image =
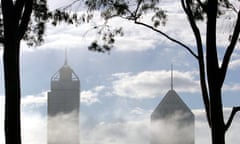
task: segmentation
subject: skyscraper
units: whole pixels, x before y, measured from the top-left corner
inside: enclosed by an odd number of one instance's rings
[[[78,77],[68,64],[67,61],[67,57],[65,57],[65,62],[63,66],[52,76],[51,81],[51,89],[48,95],[47,105],[48,105],[47,112],[48,110],[47,141],[48,144],[80,144],[79,133],[79,117],[80,95],[80,81]]]
[[[180,97],[173,88],[172,79],[172,75],[171,77],[171,88],[153,112],[151,116],[151,144],[194,144],[194,115],[189,108]]]

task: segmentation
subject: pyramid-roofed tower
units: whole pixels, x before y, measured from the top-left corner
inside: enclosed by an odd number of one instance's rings
[[[48,106],[47,111],[48,111],[47,140],[47,144],[80,144],[79,131],[79,126],[80,92],[80,81],[77,75],[67,63],[67,59],[65,56],[65,62],[63,66],[52,76],[51,81],[51,89],[48,93],[48,98],[47,102]]]
[[[195,117],[190,109],[184,102],[176,92],[176,91],[172,89],[167,92],[167,93],[157,107],[156,107],[151,116],[151,119],[152,121],[160,119],[164,119],[172,117],[172,115],[176,114],[177,113],[185,114],[184,121],[190,121]]]
[[[167,93],[162,100],[155,109],[151,115],[151,144],[194,144],[194,115],[191,110],[184,102],[181,98],[176,92],[173,88],[172,75],[171,78],[171,88]]]

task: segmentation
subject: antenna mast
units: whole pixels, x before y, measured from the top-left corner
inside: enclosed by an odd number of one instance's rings
[[[67,65],[67,48],[65,48],[65,65]]]
[[[173,90],[173,64],[171,64],[171,90]]]

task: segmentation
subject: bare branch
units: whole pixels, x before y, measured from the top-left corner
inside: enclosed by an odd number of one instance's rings
[[[185,48],[197,59],[198,59],[198,57],[188,46],[181,42],[171,37],[165,33],[157,29],[150,25],[137,21],[135,21],[135,23],[146,27],[152,29],[154,31],[159,33],[168,39],[180,45]]]
[[[240,111],[240,106],[238,107],[233,107],[231,114],[225,126],[225,131],[227,131],[229,127],[230,127],[234,117],[237,112]]]
[[[227,48],[227,49],[224,56],[220,71],[221,73],[221,77],[222,79],[220,80],[221,84],[223,84],[226,74],[229,63],[230,60],[233,52],[235,48],[236,43],[238,39],[240,31],[240,12],[239,10],[238,15],[235,27],[233,32],[231,41],[228,47]]]
[[[58,8],[56,9],[61,9],[65,10],[71,7],[76,3],[79,2],[83,2],[80,0],[75,0],[73,1],[69,4],[65,6]]]
[[[134,14],[135,19],[139,18],[138,17],[137,14],[140,6],[142,2],[142,0],[138,0],[140,1],[138,3],[135,11]]]
[[[200,32],[195,22],[194,18],[192,14],[192,11],[189,4],[189,1],[181,0],[181,3],[184,10],[188,17],[189,22],[192,28],[196,41],[198,53],[198,58],[200,74],[200,79],[202,94],[202,96],[204,103],[205,108],[208,121],[209,126],[211,127],[210,107],[209,97],[207,88],[206,83],[205,68],[203,50],[201,37]]]

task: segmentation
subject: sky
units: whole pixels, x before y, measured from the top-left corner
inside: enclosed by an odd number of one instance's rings
[[[108,53],[98,53],[87,50],[89,45],[97,36],[94,31],[89,31],[94,24],[84,24],[77,26],[62,24],[56,27],[52,26],[48,24],[46,31],[44,43],[40,46],[36,47],[27,47],[22,41],[21,50],[21,63],[22,109],[22,126],[23,144],[46,144],[46,124],[47,120],[46,109],[47,93],[50,89],[50,80],[54,73],[57,72],[64,63],[66,49],[68,63],[79,77],[81,85],[81,91],[80,95],[81,99],[80,117],[81,129],[81,143],[92,144],[99,142],[106,144],[111,143],[117,144],[134,143],[145,144],[149,142],[150,115],[170,88],[171,78],[171,65],[173,65],[173,87],[183,100],[195,114],[195,144],[210,143],[210,135],[204,112],[199,83],[198,67],[196,59],[187,51],[183,48],[171,42],[160,35],[146,28],[142,27],[121,19],[115,19],[109,22],[109,23],[115,26],[122,26],[124,29],[124,37],[118,37],[116,41],[114,49]],[[169,13],[166,26],[160,28],[166,33],[190,46],[196,52],[194,37],[184,14],[178,1],[172,0],[163,0],[162,7],[167,9]],[[223,101],[225,118],[227,119],[232,106],[239,106],[240,99],[239,94],[240,90],[239,73],[240,69],[239,46],[237,46],[232,59],[223,89]],[[221,59],[227,43],[227,34],[231,29],[232,21],[220,21],[218,28],[218,38],[219,56]],[[3,125],[4,115],[4,82],[2,60],[0,58],[0,123],[0,144],[4,143]],[[240,128],[239,113],[234,120],[233,124],[226,136],[226,143],[237,144],[240,140],[237,135]],[[61,7],[66,4],[59,1],[50,0],[49,5],[50,9]],[[201,32],[203,39],[205,38],[204,24],[200,21],[198,24],[202,31]],[[97,19],[96,22],[102,23],[102,20]],[[147,22],[149,20],[142,18]]]

